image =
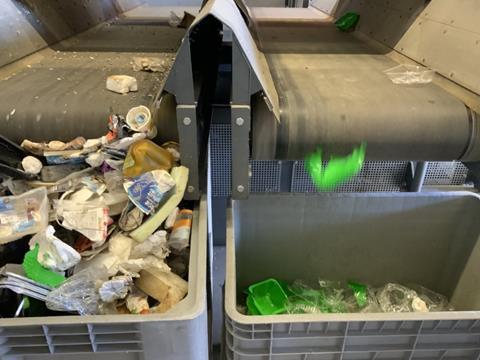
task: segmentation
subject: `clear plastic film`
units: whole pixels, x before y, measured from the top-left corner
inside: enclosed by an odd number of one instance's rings
[[[75,274],[69,278],[60,286],[50,292],[47,296],[46,304],[49,309],[56,311],[77,312],[81,315],[94,315],[99,313],[100,296],[98,290],[103,283],[108,279],[108,271],[104,268],[90,267]]]
[[[0,197],[0,244],[4,244],[21,238],[27,235],[39,232],[47,227],[49,218],[48,210],[49,206],[46,188],[38,188],[25,193],[23,195],[15,196]]]
[[[344,282],[324,280],[320,280],[318,288],[310,286],[300,280],[296,280],[292,284],[284,286],[287,297],[285,308],[287,313],[292,314],[335,313],[370,313],[393,312],[419,312],[450,311],[454,310],[446,297],[420,285],[410,285],[406,286],[394,283],[390,283],[377,288],[353,281]]]

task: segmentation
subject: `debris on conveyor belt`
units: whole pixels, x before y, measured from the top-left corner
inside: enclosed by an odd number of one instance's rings
[[[168,61],[168,59],[162,59],[158,57],[133,57],[132,61],[133,71],[137,71],[164,72],[168,71],[171,66]]]
[[[125,94],[132,91],[133,92],[138,91],[138,86],[137,81],[134,77],[125,75],[112,75],[107,78],[106,84],[106,88],[111,91],[121,94]]]
[[[106,121],[106,135],[95,139],[76,138],[68,142],[47,139],[43,142],[35,142],[25,139],[20,146],[1,136],[1,143],[5,151],[0,156],[0,196],[0,246],[25,244],[16,248],[28,250],[13,263],[5,264],[0,273],[0,284],[2,303],[8,299],[23,299],[8,294],[17,294],[43,301],[50,314],[69,312],[82,315],[127,313],[142,314],[166,312],[186,296],[190,237],[193,213],[191,204],[182,200],[188,179],[188,169],[180,164],[180,149],[177,143],[169,142],[161,146],[151,140],[157,133],[148,107],[133,107],[126,115],[112,114]]]
[[[354,30],[360,19],[360,15],[358,13],[354,12],[347,12],[336,21],[335,24],[338,29],[342,31],[349,31]]]
[[[246,308],[248,315],[300,314],[329,313],[387,313],[454,311],[453,307],[449,303],[446,297],[420,285],[410,285],[406,286],[395,283],[389,283],[380,287],[374,287],[351,281],[344,283],[339,281],[319,280],[316,288],[312,287],[301,281],[297,280],[291,284],[275,279],[266,279],[266,280],[253,284],[247,288]]]

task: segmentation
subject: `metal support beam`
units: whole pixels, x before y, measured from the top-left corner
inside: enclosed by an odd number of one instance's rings
[[[177,54],[174,67],[173,67],[165,84],[164,90],[176,95],[177,104],[187,104],[195,102],[194,84],[191,55],[190,43],[188,39],[184,39]]]
[[[423,186],[428,166],[428,162],[418,162],[415,164],[410,162],[407,172],[407,187],[410,192],[420,192]]]
[[[182,145],[180,150],[181,154],[181,164],[189,168],[189,178],[187,186],[187,190],[184,198],[188,200],[197,200],[201,197],[200,175],[200,169],[201,165],[199,160],[197,109],[196,105],[177,105],[177,124],[179,136],[179,140]]]
[[[232,42],[232,91],[231,112],[232,156],[231,162],[232,166],[232,188],[231,193],[233,199],[244,199],[248,197],[250,191],[249,186],[250,170],[249,166],[250,152],[251,106],[250,108],[251,96],[262,89],[257,77],[242,52],[241,47],[235,35]]]
[[[468,180],[473,182],[474,186],[477,190],[480,190],[480,162],[471,162],[469,163],[464,163],[464,165],[468,168],[469,172],[467,180],[468,182]]]
[[[250,157],[249,136],[251,125],[251,113],[250,106],[246,105],[231,105],[231,112],[232,156],[232,198],[237,199],[243,199],[248,197],[249,193],[249,161]]]

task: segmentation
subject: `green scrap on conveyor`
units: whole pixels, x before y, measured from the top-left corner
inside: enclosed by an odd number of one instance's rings
[[[359,20],[360,16],[360,15],[354,12],[347,12],[335,22],[335,24],[339,30],[344,31],[348,31],[354,28],[357,24]]]
[[[322,150],[320,149],[306,157],[306,168],[314,183],[318,188],[320,190],[326,191],[334,189],[334,188],[357,174],[361,169],[364,162],[366,150],[366,143],[362,143],[358,148],[355,148],[351,154],[345,157],[331,157],[326,166],[323,166],[322,161]]]

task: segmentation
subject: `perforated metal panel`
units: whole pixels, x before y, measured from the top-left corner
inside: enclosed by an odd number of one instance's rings
[[[231,192],[231,124],[217,124],[213,123],[210,128],[210,154],[211,170],[212,174],[211,179],[212,195],[218,197],[225,196],[229,196]]]
[[[408,161],[367,161],[359,174],[334,190],[340,192],[395,192],[407,190],[405,182]],[[212,178],[212,196],[231,196],[231,124],[221,124],[212,124],[210,135],[210,145]],[[280,192],[281,162],[274,160],[250,160],[250,189],[251,193],[270,192]],[[464,185],[467,177],[468,169],[460,162],[429,162],[424,185]],[[318,192],[305,169],[303,161],[295,161],[293,165],[290,188],[290,192]]]
[[[428,163],[426,176],[425,179],[425,185],[464,185],[467,177],[468,170],[463,163],[454,161],[452,162],[432,162]]]
[[[250,162],[251,175],[250,180],[250,190],[252,193],[261,192],[280,192],[280,170],[281,172],[280,162],[276,161],[271,161],[255,160]]]
[[[380,191],[401,191],[404,187],[405,178],[408,162],[396,162],[391,161],[387,162],[366,162],[359,174],[347,182],[335,189],[335,191],[342,192],[357,192]],[[310,177],[305,169],[303,160],[294,163],[291,192],[316,192],[317,190]]]
[[[212,195],[217,197],[224,196],[229,196],[231,193],[231,128],[230,124],[212,124],[210,134],[210,144],[211,164],[212,174],[211,178],[212,186]],[[250,160],[250,191],[254,193],[257,192],[280,192],[280,163],[277,161]]]

